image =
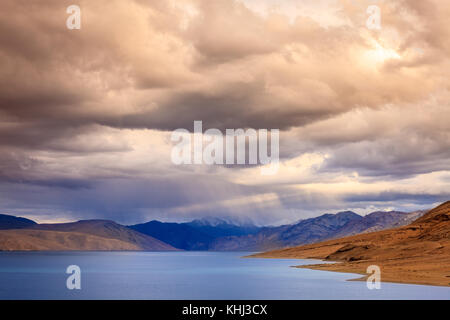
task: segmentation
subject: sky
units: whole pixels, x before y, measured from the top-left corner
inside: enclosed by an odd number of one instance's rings
[[[185,221],[202,217],[226,217],[236,221],[265,225],[287,223],[327,213],[350,210],[363,214],[379,210],[411,211],[430,208],[450,198],[450,2],[435,0],[213,0],[103,0],[95,1],[73,0],[1,0],[0,5],[0,212],[32,218],[39,222],[57,222],[99,218],[130,224],[156,219],[166,221]],[[201,120],[204,128],[231,129],[235,128],[280,129],[280,166],[276,175],[261,175],[259,166],[176,165],[171,161],[172,131],[182,127],[192,132],[194,120]],[[81,29],[67,29],[67,7],[74,4],[81,8]],[[373,4],[380,8],[380,28],[369,28],[367,8]]]

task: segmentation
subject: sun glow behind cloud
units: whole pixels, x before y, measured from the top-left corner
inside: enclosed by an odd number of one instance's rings
[[[380,43],[373,39],[372,44],[373,49],[367,50],[364,54],[364,59],[369,63],[371,63],[380,64],[392,59],[397,60],[403,58],[393,49],[383,47]]]

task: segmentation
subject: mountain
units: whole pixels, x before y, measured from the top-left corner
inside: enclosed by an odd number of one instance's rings
[[[214,239],[211,235],[205,234],[193,227],[185,223],[167,223],[156,221],[155,220],[146,223],[129,226],[132,229],[165,242],[173,246],[173,247],[185,250],[207,250],[210,242]]]
[[[318,217],[302,220],[295,224],[276,227],[269,227],[263,228],[255,234],[237,237],[236,236],[220,238],[216,239],[210,246],[210,250],[227,251],[262,251],[318,242],[328,239],[336,238],[350,235],[381,230],[407,224],[425,212],[419,212],[407,213],[394,211],[386,212],[373,212],[363,217],[351,211],[345,211],[334,214],[325,214]]]
[[[378,231],[390,228],[395,227],[406,225],[412,222],[422,215],[426,213],[426,211],[417,211],[409,213],[402,212],[396,211],[377,211],[369,214],[365,216],[359,220],[355,220],[351,221],[343,227],[340,231],[333,235],[333,238],[338,238],[346,236],[354,235],[362,233],[366,233]]]
[[[215,218],[209,217],[210,218],[197,219],[185,224],[191,226],[198,231],[208,235],[214,238],[229,236],[239,236],[251,234],[258,232],[260,228],[255,226],[251,224],[236,224],[219,218]]]
[[[218,238],[228,236],[240,236],[255,233],[261,228],[248,224],[246,225],[239,225],[217,218],[205,218],[183,223],[172,223],[155,221],[151,221],[146,223],[129,226],[129,228],[161,240],[177,248],[185,250],[209,250],[211,244]]]
[[[394,224],[394,227],[398,227],[407,225],[415,221],[430,211],[428,210],[420,210],[416,211],[410,212],[403,216],[398,222]]]
[[[185,250],[210,250],[213,242],[222,237],[235,236],[244,236],[258,232],[260,228],[250,224],[240,225],[217,218],[204,218],[182,223],[162,222],[154,220],[149,222],[129,226],[129,228],[161,240],[177,248]]]
[[[0,231],[0,250],[134,250],[157,251],[176,250],[175,248],[161,241],[149,236],[140,233],[108,220],[83,220],[79,222],[55,224],[34,224],[25,229]]]
[[[252,257],[280,258],[319,259],[341,262],[337,264],[324,264],[305,266],[312,269],[342,272],[359,273],[367,276],[366,270],[369,265],[378,265],[381,270],[381,277],[382,281],[450,286],[450,201],[448,201],[431,210],[410,224],[402,227],[336,239],[318,243],[257,254]]]
[[[36,224],[37,223],[33,221],[25,218],[8,215],[0,214],[0,230],[15,229],[17,229],[26,228]]]

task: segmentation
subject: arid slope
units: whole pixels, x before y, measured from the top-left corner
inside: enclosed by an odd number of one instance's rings
[[[313,269],[342,272],[358,273],[366,275],[366,270],[369,265],[380,265],[382,281],[408,283],[450,286],[450,200],[435,208],[409,225],[403,227],[337,239],[314,244],[278,250],[257,254],[250,257],[281,258],[313,258],[341,262],[334,264],[325,264],[302,266]]]
[[[68,250],[97,250],[101,251],[120,250],[142,250],[140,247],[134,244],[115,239],[111,239],[75,232],[62,232],[24,229],[18,230],[8,230],[0,232],[0,248],[4,251],[28,251],[53,250],[51,251],[59,250],[63,251]]]
[[[126,250],[161,251],[178,250],[161,241],[149,236],[140,233],[118,224],[112,221],[104,220],[85,220],[72,223],[54,224],[37,224],[25,229],[20,229],[4,230],[0,231],[0,250],[7,251],[36,250],[113,250],[115,251]]]

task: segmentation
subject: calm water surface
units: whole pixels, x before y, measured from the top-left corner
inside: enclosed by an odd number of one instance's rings
[[[349,274],[291,268],[290,266],[317,262],[312,260],[272,259],[246,259],[240,258],[247,253],[231,252],[222,253],[214,252],[48,252],[15,253],[0,252],[0,299],[450,299],[450,288],[429,286],[382,283],[381,290],[368,290],[365,282],[345,281],[360,276]],[[66,285],[66,268],[70,265],[78,265],[81,269],[81,290],[67,290]]]

